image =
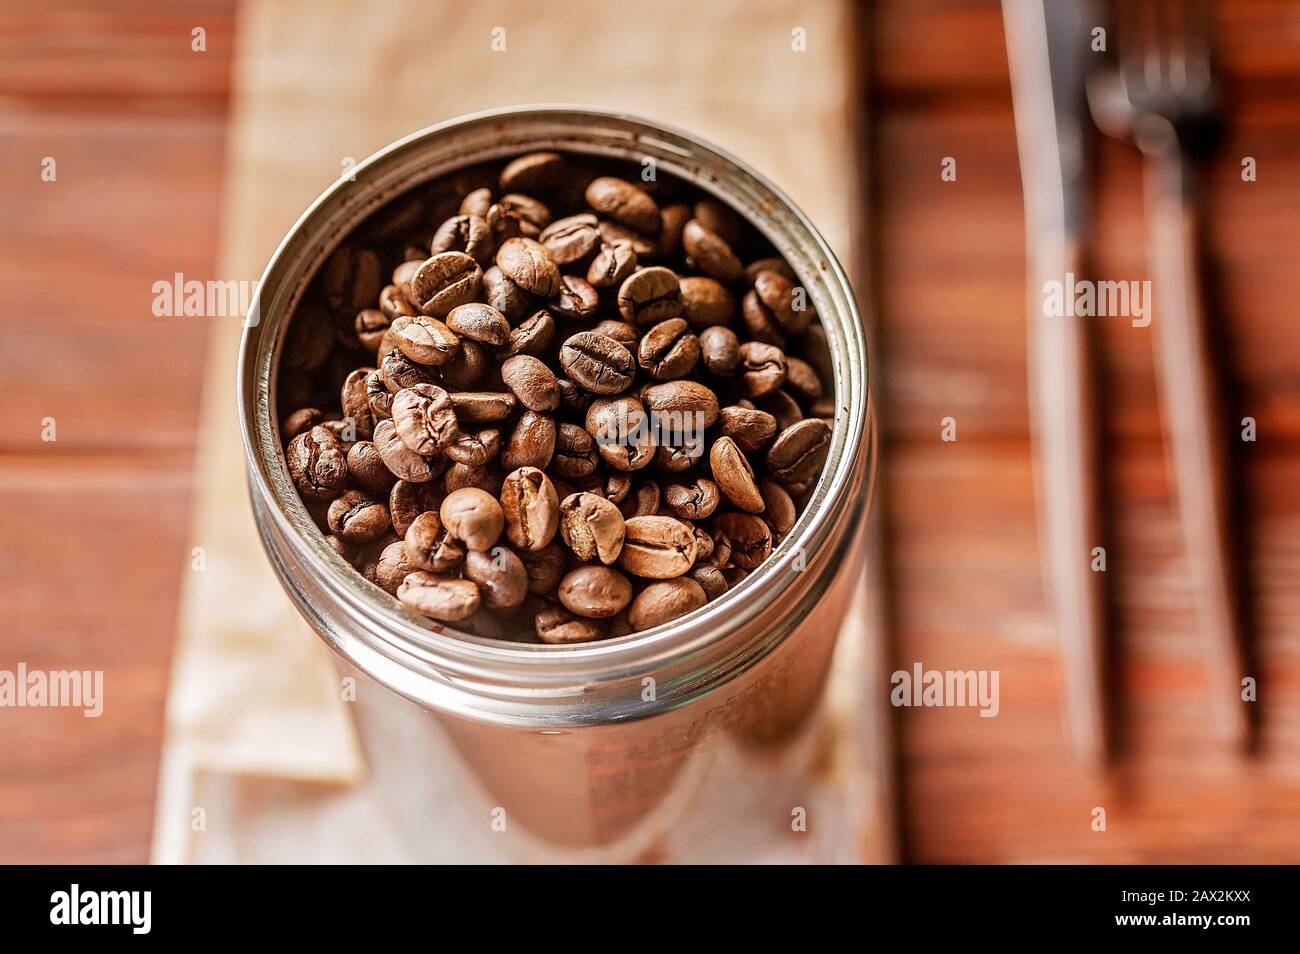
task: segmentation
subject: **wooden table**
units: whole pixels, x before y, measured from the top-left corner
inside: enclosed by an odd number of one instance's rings
[[[1058,717],[1057,654],[1038,579],[1024,382],[1023,239],[1019,181],[998,5],[990,0],[886,0],[863,11],[861,60],[872,87],[869,265],[883,418],[883,490],[895,665],[1001,670],[1001,715],[981,720],[970,710],[900,710],[896,718],[904,857],[914,861],[1300,861],[1300,337],[1290,330],[1300,282],[1293,258],[1300,243],[1300,5],[1274,0],[1226,2],[1220,39],[1239,110],[1212,184],[1213,252],[1242,412],[1258,419],[1259,441],[1244,448],[1253,607],[1258,618],[1265,752],[1243,761],[1207,741],[1209,712],[1164,464],[1147,331],[1102,323],[1112,539],[1109,546],[1124,751],[1109,779],[1086,778],[1069,759]],[[215,271],[235,0],[121,0],[104,9],[63,0],[38,6],[0,3],[0,164],[9,228],[0,232],[7,346],[0,351],[0,486],[9,502],[0,512],[0,667],[107,669],[105,715],[94,721],[68,710],[0,714],[0,862],[146,860],[178,584],[190,567],[186,538],[204,322],[151,315],[152,283],[178,270],[203,279]],[[1121,144],[1102,145],[1098,270],[1111,276],[1144,278],[1137,158]],[[1237,172],[1241,155],[1258,159],[1259,182],[1242,184]],[[939,180],[942,157],[958,159],[957,182]],[[957,419],[959,440],[939,441],[942,418]],[[56,157],[58,181],[40,181],[43,157]],[[206,29],[206,53],[190,50],[193,27]],[[57,442],[41,441],[43,418],[56,418]],[[1091,831],[1094,807],[1107,809],[1107,831]]]

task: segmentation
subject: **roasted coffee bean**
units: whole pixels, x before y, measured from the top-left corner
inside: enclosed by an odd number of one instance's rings
[[[486,465],[468,465],[457,463],[450,466],[445,474],[443,482],[445,492],[449,494],[462,488],[474,488],[483,490],[494,496],[498,494],[504,480],[504,474],[496,460]]]
[[[680,296],[683,307],[683,318],[694,328],[704,328],[715,325],[727,325],[731,323],[736,313],[735,297],[719,282],[712,278],[700,276],[688,276],[679,279]]]
[[[350,373],[344,381],[341,390],[340,401],[345,418],[352,420],[355,425],[357,438],[363,440],[369,439],[373,432],[374,420],[367,395],[367,377],[374,368],[358,368]]]
[[[628,620],[635,631],[642,631],[671,622],[705,605],[707,598],[705,591],[696,580],[685,576],[650,584],[638,594],[629,607]]]
[[[803,419],[804,415],[797,401],[784,390],[778,390],[756,400],[756,407],[772,415],[776,422],[778,432],[783,430]]]
[[[810,403],[817,401],[822,395],[821,382],[810,364],[794,356],[786,355],[787,372],[786,381],[786,387],[798,397]]]
[[[392,273],[391,280],[394,285],[398,286],[407,300],[414,306],[415,304],[407,293],[411,281],[415,276],[426,259],[422,254],[418,258],[407,259],[397,266]],[[418,306],[416,311],[407,313],[418,313]]]
[[[526,195],[513,193],[503,196],[488,208],[485,218],[499,244],[513,237],[523,237],[533,240],[538,239],[542,230],[551,222],[551,213],[543,203]]]
[[[397,597],[403,604],[431,618],[447,622],[456,622],[464,619],[476,611],[481,603],[478,587],[472,581],[450,576],[439,576],[419,569],[408,575],[397,589]]]
[[[779,257],[766,257],[754,261],[745,267],[745,279],[751,286],[762,271],[774,271],[787,279],[793,284],[796,280],[796,275],[794,271],[785,260]]]
[[[506,358],[521,355],[541,357],[549,352],[554,341],[556,330],[555,319],[548,310],[539,310],[510,332],[509,343],[505,353]]]
[[[408,296],[423,314],[442,319],[456,306],[475,300],[481,289],[483,273],[477,262],[466,253],[450,251],[435,255],[424,262],[409,283],[407,289]]]
[[[308,431],[300,434],[291,441],[286,451],[286,459],[291,479],[299,492],[307,501],[328,501],[342,493],[348,476],[345,452],[340,442],[330,430],[323,426],[314,426]]]
[[[655,480],[644,479],[635,483],[633,488],[620,504],[620,511],[626,519],[659,514],[661,498],[661,488]]]
[[[686,573],[694,563],[697,551],[693,531],[689,525],[676,518],[656,515],[634,517],[625,521],[625,538],[619,561],[621,567],[636,576],[652,579],[669,579]]]
[[[555,593],[559,583],[565,572],[566,558],[564,550],[556,541],[536,551],[524,551],[518,554],[526,569],[529,579],[529,592],[537,595],[550,596]]]
[[[405,536],[409,527],[420,514],[433,511],[435,518],[442,501],[443,494],[435,483],[414,483],[399,479],[389,494],[389,505],[391,520],[395,533],[400,536]]]
[[[361,308],[374,303],[382,285],[380,258],[371,250],[341,245],[327,260],[321,270],[320,283],[326,301],[333,310],[354,313]]]
[[[562,267],[581,261],[598,248],[600,241],[597,217],[588,212],[556,220],[541,233],[538,240],[554,263]]]
[[[560,532],[564,541],[579,558],[585,561],[596,559],[607,565],[616,561],[623,547],[625,522],[615,503],[594,493],[582,492],[567,496],[560,505]]]
[[[757,399],[771,394],[781,388],[785,381],[786,375],[785,355],[780,348],[757,341],[751,341],[740,345],[741,363],[739,368],[741,388],[746,397]]]
[[[719,325],[713,325],[703,330],[699,336],[699,342],[703,364],[709,372],[719,377],[726,378],[733,376],[740,362],[740,342],[735,333],[729,328]]]
[[[387,545],[381,553],[375,571],[375,582],[390,595],[396,595],[397,590],[405,577],[420,568],[408,561],[404,541],[397,541]]]
[[[481,385],[486,377],[494,370],[494,361],[484,345],[466,338],[462,338],[458,349],[446,363],[439,368],[442,385],[449,390],[471,390]]]
[[[717,439],[710,450],[710,468],[714,478],[722,492],[733,505],[742,510],[752,513],[762,512],[765,504],[757,485],[751,465],[745,455],[731,438],[723,436]]]
[[[540,469],[533,467],[520,467],[506,476],[501,493],[501,504],[505,514],[506,532],[510,541],[523,550],[538,550],[550,543],[558,528],[559,500],[552,482]]]
[[[349,561],[367,581],[378,584],[378,572],[383,553],[393,542],[397,542],[391,534],[385,534],[377,539],[353,547]]]
[[[560,406],[562,410],[574,415],[580,416],[584,414],[594,399],[594,394],[578,386],[567,378],[557,378],[557,388],[560,398]]]
[[[627,473],[612,472],[605,475],[604,480],[592,485],[592,492],[597,492],[613,503],[620,504],[630,496],[632,490],[633,482],[631,475]]]
[[[457,335],[493,347],[507,345],[510,335],[510,327],[504,315],[491,305],[477,302],[469,302],[452,309],[447,318],[446,326]]]
[[[594,440],[599,454],[611,468],[622,471],[634,471],[645,467],[653,461],[655,450],[655,437],[642,403],[632,396],[614,399],[603,399],[593,402],[586,415],[585,424],[587,431]]]
[[[784,537],[793,527],[798,517],[798,509],[790,495],[783,487],[772,479],[763,478],[758,481],[758,487],[764,502],[763,516],[777,537]]]
[[[557,431],[555,420],[549,415],[529,410],[521,415],[501,453],[502,466],[509,470],[526,467],[544,470],[550,465],[555,450]]]
[[[379,297],[379,312],[390,322],[403,315],[411,315],[418,314],[418,310],[409,300],[399,284],[390,284],[384,288]],[[361,312],[358,316],[357,322],[359,336],[361,332]]]
[[[671,318],[679,317],[683,311],[678,276],[671,270],[661,266],[652,266],[632,273],[618,288],[618,309],[625,320],[639,326],[652,325]]]
[[[568,163],[560,153],[548,151],[539,151],[523,155],[509,162],[500,174],[499,185],[503,192],[522,192],[526,193],[556,189],[562,185],[568,174]]]
[[[387,468],[373,443],[369,441],[358,441],[348,451],[346,456],[349,479],[360,488],[378,497],[387,498],[396,480],[394,476]]]
[[[485,271],[482,280],[484,297],[487,303],[499,311],[512,323],[520,321],[537,308],[538,299],[525,291],[505,276],[497,266],[493,266]]]
[[[660,436],[660,442],[655,450],[654,465],[660,469],[671,474],[680,474],[689,470],[699,462],[704,453],[704,436],[700,434],[680,444],[666,443],[667,438]]]
[[[558,595],[563,605],[572,612],[587,618],[609,618],[625,608],[632,600],[632,586],[626,576],[607,566],[582,566],[567,574],[559,584]]]
[[[323,423],[324,417],[319,408],[310,407],[297,410],[284,419],[281,426],[281,434],[283,441],[287,444],[299,435],[307,432]]]
[[[431,245],[431,254],[435,256],[444,252],[462,252],[473,258],[481,268],[488,268],[492,263],[496,248],[495,239],[486,219],[475,215],[458,215],[445,220],[434,234]]]
[[[476,487],[467,487],[449,493],[442,503],[439,513],[443,525],[451,537],[462,542],[471,550],[489,550],[500,537],[504,524],[504,516],[501,505],[490,493]]]
[[[581,617],[560,606],[554,606],[540,611],[535,618],[535,632],[542,642],[552,644],[563,644],[587,642],[604,638],[605,630],[600,620]]]
[[[647,410],[657,418],[660,430],[669,425],[675,434],[690,436],[702,433],[703,429],[713,425],[720,413],[716,394],[706,386],[692,380],[679,380],[647,386],[641,390],[641,398]]]
[[[446,324],[436,318],[421,315],[417,316],[401,316],[392,323],[391,330],[395,343],[402,354],[419,365],[430,366],[442,365],[454,354],[459,345],[459,339]]]
[[[389,391],[381,370],[376,369],[366,376],[366,386],[367,400],[375,423],[385,418],[391,417],[391,404],[393,392]]]
[[[496,609],[512,608],[521,604],[527,595],[529,586],[529,575],[518,555],[508,548],[497,545],[489,551],[471,550],[465,558],[464,569],[465,577],[477,584],[484,606]]]
[[[705,564],[695,566],[687,576],[701,586],[707,600],[713,600],[725,593],[729,587],[726,579],[721,570],[714,566]]]
[[[809,418],[798,422],[783,430],[777,437],[767,453],[766,462],[768,470],[775,479],[794,494],[801,494],[812,486],[820,475],[828,455],[831,439],[831,428],[823,419]]]
[[[599,465],[599,457],[596,443],[588,432],[579,426],[566,422],[558,424],[554,454],[550,466],[551,471],[560,477],[574,480],[585,478],[595,473]]]
[[[339,538],[349,543],[361,543],[376,539],[392,528],[387,507],[364,492],[350,489],[330,503],[328,511],[328,526]]]
[[[377,308],[367,308],[358,312],[354,322],[354,329],[359,343],[366,351],[377,352],[385,333],[390,328],[391,320],[384,312]]]
[[[483,187],[470,191],[464,196],[458,209],[459,214],[475,215],[486,217],[487,212],[493,202],[493,194],[490,188]]]
[[[702,354],[699,340],[690,330],[685,319],[675,318],[660,323],[651,328],[640,341],[638,355],[640,366],[652,377],[658,380],[669,380],[683,377],[692,371]]]
[[[745,228],[743,219],[733,210],[715,199],[705,198],[694,203],[693,217],[733,247],[743,237]]]
[[[625,226],[611,220],[602,219],[598,226],[602,241],[606,246],[622,242],[627,243],[638,259],[647,259],[652,258],[657,250],[657,241],[647,237]]]
[[[559,318],[571,321],[584,321],[593,318],[599,309],[600,303],[597,289],[584,279],[576,276],[565,275],[561,277],[561,284],[559,294],[547,307]]]
[[[561,285],[558,267],[547,254],[543,246],[533,239],[519,237],[505,240],[496,255],[496,264],[504,276],[524,291],[541,298],[553,298],[559,293]]]
[[[450,396],[455,413],[460,423],[471,424],[495,423],[506,419],[515,410],[516,402],[514,395],[508,392],[453,392]]]
[[[730,406],[720,410],[719,419],[721,434],[735,441],[740,450],[751,453],[767,446],[775,436],[777,431],[777,420],[769,413],[755,409],[736,406]]]
[[[754,279],[753,292],[777,323],[786,335],[800,335],[806,330],[814,316],[814,312],[806,303],[804,290],[795,286],[790,278],[775,270],[765,270],[757,273]]]
[[[394,394],[401,390],[421,384],[435,384],[433,375],[428,368],[415,362],[399,350],[393,350],[384,356],[380,364],[380,375],[386,387]]]
[[[550,411],[556,409],[560,402],[555,375],[543,361],[528,355],[517,355],[507,359],[501,366],[501,379],[515,396],[520,404],[533,411]]]
[[[416,483],[431,481],[435,475],[430,463],[425,457],[409,447],[398,433],[395,423],[392,419],[385,419],[377,424],[374,431],[373,442],[387,468],[400,479]]]
[[[625,180],[612,177],[598,177],[589,184],[586,191],[586,201],[596,213],[613,221],[644,235],[655,235],[662,225],[659,209],[654,201],[644,190]]]
[[[440,454],[455,440],[458,433],[458,423],[449,394],[438,385],[420,384],[398,392],[394,397],[392,405],[392,420],[399,436],[409,449],[422,456],[429,457]]]
[[[715,516],[715,526],[727,538],[730,548],[730,561],[740,568],[748,570],[753,569],[770,555],[773,543],[770,529],[765,521],[754,513],[728,512]]]
[[[599,322],[590,330],[595,333],[604,335],[617,341],[634,354],[638,349],[640,334],[636,327],[624,321],[611,319],[606,319]]]
[[[706,478],[700,477],[688,483],[667,483],[663,489],[663,503],[675,516],[684,520],[703,520],[712,515],[721,501],[721,493],[718,484]]]
[[[754,290],[749,290],[742,300],[741,314],[747,335],[751,340],[784,349],[787,342],[786,335],[770,311],[762,303]]]
[[[682,232],[686,222],[694,215],[690,207],[680,202],[661,208],[661,228],[655,250],[655,256],[664,260],[680,253]]]
[[[743,266],[732,250],[729,244],[697,218],[687,222],[683,230],[682,243],[688,257],[696,266],[709,275],[725,283],[736,282],[743,274]]]
[[[635,363],[629,350],[610,337],[589,332],[580,332],[567,339],[560,348],[560,362],[566,373],[573,381],[592,393],[610,395],[622,392],[631,385],[635,372]]]
[[[488,427],[475,432],[460,431],[453,442],[445,448],[446,456],[456,463],[472,466],[484,466],[490,461],[496,458],[501,448],[501,433],[497,428]]]
[[[604,242],[590,264],[586,274],[587,281],[594,287],[599,289],[619,286],[633,273],[638,263],[638,257],[633,242],[621,239]]]
[[[454,574],[458,571],[466,555],[466,548],[451,536],[443,525],[438,513],[430,511],[419,515],[407,530],[404,539],[406,558],[415,568],[441,574]]]

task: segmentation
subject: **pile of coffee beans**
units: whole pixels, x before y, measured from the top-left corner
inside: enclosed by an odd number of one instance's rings
[[[740,215],[682,181],[644,166],[547,151],[457,173],[394,203],[371,218],[325,262],[294,316],[282,352],[276,397],[290,478],[333,548],[369,579],[417,612],[467,633],[512,640],[575,643],[622,635],[672,621],[716,599],[761,565],[791,528],[826,462],[835,407],[826,337],[793,270]]]

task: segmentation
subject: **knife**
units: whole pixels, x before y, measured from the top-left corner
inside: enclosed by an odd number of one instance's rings
[[[1097,442],[1091,359],[1083,319],[1046,314],[1047,282],[1062,282],[1064,297],[1072,296],[1071,278],[1087,275],[1084,248],[1088,224],[1086,76],[1092,29],[1098,24],[1089,0],[1002,0],[1026,221],[1029,391],[1040,549],[1046,596],[1059,635],[1065,726],[1079,759],[1093,766],[1104,761],[1107,753],[1101,572],[1093,569],[1103,545],[1097,513]]]

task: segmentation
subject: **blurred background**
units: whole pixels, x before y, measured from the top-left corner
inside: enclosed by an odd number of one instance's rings
[[[1098,464],[1108,526],[1108,696],[1116,715],[1113,764],[1098,773],[1075,759],[1061,719],[1062,668],[1056,626],[1044,600],[1035,514],[1026,376],[1025,247],[1021,183],[1001,8],[995,0],[658,3],[651,14],[611,2],[370,3],[210,0],[4,1],[0,4],[0,170],[3,406],[0,443],[0,669],[103,669],[107,705],[97,720],[73,710],[0,710],[0,862],[141,862],[149,859],[177,634],[199,632],[216,599],[264,589],[270,571],[258,564],[220,567],[220,589],[193,581],[193,548],[242,490],[242,462],[214,432],[234,428],[230,388],[238,320],[154,316],[155,281],[185,278],[251,280],[302,209],[345,168],[400,135],[464,111],[531,101],[568,101],[624,109],[688,129],[737,153],[791,192],[850,265],[871,329],[882,442],[878,510],[882,557],[873,572],[873,629],[884,669],[998,669],[1001,714],[985,720],[964,709],[888,709],[872,768],[887,780],[872,793],[884,835],[872,859],[911,862],[1300,862],[1300,338],[1293,326],[1300,285],[1300,4],[1290,0],[1224,0],[1214,8],[1226,137],[1208,170],[1206,270],[1235,414],[1255,418],[1259,436],[1232,463],[1244,504],[1237,524],[1260,691],[1258,751],[1248,755],[1218,739],[1162,432],[1150,331],[1122,321],[1096,323],[1104,452]],[[1098,141],[1093,256],[1098,276],[1147,278],[1140,155],[1128,143]],[[226,678],[191,661],[179,668],[187,680]],[[863,698],[887,707],[888,684],[879,682]],[[496,25],[508,30],[507,52],[489,48]],[[1093,831],[1093,807],[1107,807],[1107,830]],[[1256,181],[1242,181],[1242,157],[1256,159]],[[956,421],[957,441],[940,439],[946,417]],[[41,439],[47,417],[57,421],[57,441]]]

